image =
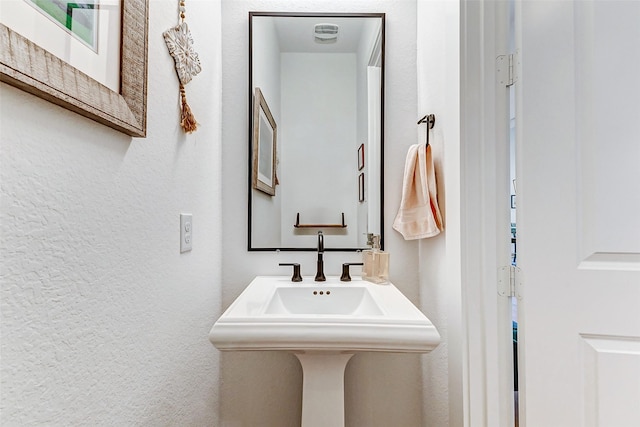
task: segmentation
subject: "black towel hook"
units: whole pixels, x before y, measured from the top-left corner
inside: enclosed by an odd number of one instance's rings
[[[421,118],[417,123],[418,125],[426,123],[427,125],[426,138],[426,146],[430,145],[429,144],[429,131],[434,128],[435,122],[435,115],[433,114],[428,114]]]

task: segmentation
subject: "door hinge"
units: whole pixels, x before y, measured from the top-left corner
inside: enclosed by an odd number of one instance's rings
[[[500,296],[507,297],[515,297],[520,301],[523,297],[523,290],[522,273],[520,268],[515,266],[503,266],[498,269],[498,292]]]
[[[499,84],[507,87],[512,86],[518,80],[519,55],[517,51],[515,54],[499,55],[496,59],[496,75]]]

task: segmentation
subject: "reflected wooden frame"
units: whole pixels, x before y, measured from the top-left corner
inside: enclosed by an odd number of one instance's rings
[[[253,188],[264,192],[275,197],[275,188],[277,183],[276,170],[277,126],[266,101],[260,89],[255,87],[253,118],[252,149],[252,180]],[[260,173],[263,166],[267,167],[268,176]],[[261,117],[265,117],[268,127],[261,125]],[[266,162],[266,165],[260,162]]]
[[[131,136],[146,137],[146,124],[148,28],[148,18],[149,0],[122,0],[121,56],[120,71],[120,92],[113,91],[4,25],[0,23],[0,81],[4,82]]]

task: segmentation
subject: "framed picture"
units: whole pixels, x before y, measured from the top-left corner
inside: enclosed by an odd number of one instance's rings
[[[119,83],[118,90],[114,90],[54,55],[30,39],[30,34],[21,34],[8,26],[4,20],[0,24],[0,81],[9,84],[131,136],[146,137],[147,63],[148,44],[147,40],[149,0],[121,0],[121,22],[119,38],[121,49],[120,53],[119,74],[115,76]],[[79,15],[78,4],[94,5],[93,1],[73,3],[74,9],[67,8],[65,19],[58,19],[59,31],[69,38],[80,38],[89,50],[97,43],[95,32],[82,30],[72,31],[76,27],[76,21],[87,21],[90,10],[99,8],[87,7]],[[37,3],[48,6],[58,4],[50,0]],[[42,9],[49,17],[53,17],[53,11]]]
[[[364,173],[360,173],[358,180],[359,188],[359,202],[364,202],[365,200],[365,186]]]
[[[253,155],[252,160],[252,176],[253,188],[264,192],[272,196],[275,196],[275,188],[277,183],[276,172],[277,127],[266,101],[260,89],[256,87],[254,98],[253,123],[252,146]]]
[[[511,209],[515,209],[516,207],[516,197],[515,195],[511,195],[510,197],[510,201]]]
[[[357,156],[358,154],[358,170],[362,170],[364,167],[365,162],[364,155],[364,144],[361,144],[358,149]]]

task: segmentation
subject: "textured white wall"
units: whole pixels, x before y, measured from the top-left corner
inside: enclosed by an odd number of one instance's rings
[[[385,161],[385,246],[391,253],[391,279],[414,303],[419,304],[418,257],[418,242],[406,242],[390,227],[400,202],[404,162],[407,148],[417,140],[416,111],[417,101],[416,78],[416,0],[316,0],[312,1],[240,0],[226,0],[222,2],[223,30],[223,183],[223,306],[227,307],[257,274],[289,274],[288,270],[278,267],[278,262],[301,262],[303,275],[315,275],[315,252],[287,252],[273,253],[247,252],[247,159],[248,11],[363,12],[385,12],[387,36],[386,50]],[[302,372],[294,356],[276,352],[248,352],[244,353],[222,353],[221,358],[221,426],[299,426]],[[431,356],[388,354],[358,354],[348,364],[346,375],[346,414],[348,426],[383,426],[414,427],[423,425],[423,385],[431,380],[422,370],[422,360]],[[325,252],[325,274],[339,275],[342,262],[355,262],[361,258],[358,253]],[[324,240],[327,246],[331,245],[329,236]]]
[[[204,69],[187,87],[187,96],[201,127],[196,133],[185,137],[178,125],[178,86],[173,64],[160,33],[177,22],[177,3],[172,0],[150,1],[148,107],[148,138],[131,138],[12,87],[0,84],[1,143],[0,258],[1,290],[1,425],[6,426],[40,425],[57,426],[86,425],[218,425],[218,353],[207,340],[208,331],[220,312],[221,245],[220,104],[221,94],[220,1],[191,0],[187,6],[187,17]],[[179,212],[192,212],[194,224],[193,252],[179,254]]]
[[[451,1],[432,0],[418,2],[417,14],[419,23],[417,32],[418,62],[418,117],[431,113],[436,114],[436,122],[430,139],[438,183],[439,204],[446,225],[444,232],[433,238],[420,240],[419,248],[421,307],[441,333],[441,343],[429,356],[424,358],[423,375],[430,380],[424,382],[423,411],[425,415],[424,425],[443,426],[463,426],[463,397],[460,391],[462,370],[460,339],[461,308],[460,281],[460,153],[460,91],[459,70],[460,66],[459,3]],[[418,140],[424,142],[426,125],[421,125]]]

